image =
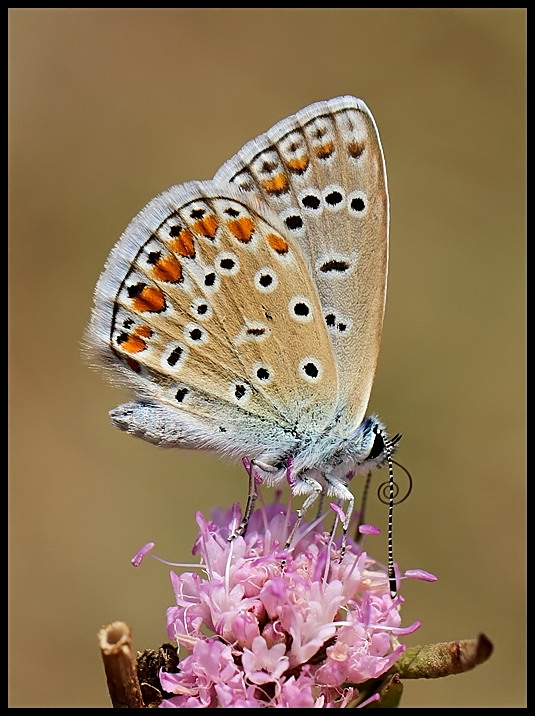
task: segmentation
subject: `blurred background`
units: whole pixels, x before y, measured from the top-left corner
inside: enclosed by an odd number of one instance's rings
[[[120,618],[132,626],[135,649],[156,648],[166,640],[165,609],[174,602],[167,567],[150,559],[137,571],[128,560],[145,541],[153,540],[160,557],[189,562],[196,533],[195,512],[245,499],[246,478],[242,468],[205,454],[160,450],[111,427],[107,411],[127,397],[82,362],[79,344],[91,310],[93,288],[110,249],[133,216],[156,194],[176,183],[212,177],[218,167],[247,141],[310,102],[348,93],[364,98],[377,120],[386,156],[392,212],[389,290],[380,361],[370,404],[393,433],[404,433],[397,458],[414,476],[413,493],[395,512],[395,555],[402,568],[424,568],[438,575],[437,583],[404,582],[403,624],[419,619],[423,626],[404,641],[410,645],[488,635],[495,648],[490,660],[467,674],[405,684],[402,707],[525,707],[526,425],[525,373],[526,205],[526,9],[27,9],[9,10],[9,347],[10,707],[110,707],[96,634],[101,625]],[[373,497],[368,520],[384,528],[386,509]],[[387,552],[384,534],[366,545],[378,560]]]

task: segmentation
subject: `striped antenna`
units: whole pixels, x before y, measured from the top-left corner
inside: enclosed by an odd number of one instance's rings
[[[395,490],[394,473],[393,469],[392,450],[393,441],[385,441],[385,450],[388,464],[389,480],[388,515],[388,561],[387,570],[391,596],[393,599],[396,595],[397,591],[397,582],[395,572],[393,554],[393,517]]]

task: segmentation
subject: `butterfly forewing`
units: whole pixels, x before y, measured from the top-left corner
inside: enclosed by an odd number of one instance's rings
[[[353,97],[340,97],[329,101],[317,103],[280,122],[264,134],[247,144],[219,170],[214,179],[236,185],[247,195],[257,195],[279,214],[290,235],[301,246],[318,292],[324,319],[333,346],[339,382],[339,405],[349,428],[360,422],[365,414],[377,362],[382,326],[386,292],[389,210],[385,166],[381,145],[373,117],[364,103]]]
[[[220,182],[191,183],[172,188],[152,201],[131,223],[113,251],[97,287],[90,342],[98,351],[105,364],[120,369],[121,380],[134,386],[143,397],[194,415],[208,426],[215,413],[221,431],[240,423],[240,415],[248,414],[286,429],[322,429],[333,417],[338,389],[333,353],[316,288],[298,244],[278,216],[256,200],[246,204],[238,191]]]

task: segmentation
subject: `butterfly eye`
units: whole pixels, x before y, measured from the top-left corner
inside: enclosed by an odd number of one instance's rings
[[[385,450],[385,444],[383,435],[381,431],[375,425],[373,430],[374,438],[372,446],[367,458],[368,460],[372,460],[384,454]]]

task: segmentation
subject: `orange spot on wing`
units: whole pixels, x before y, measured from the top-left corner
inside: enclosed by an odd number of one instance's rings
[[[182,280],[182,268],[180,263],[174,256],[171,255],[161,258],[156,262],[153,268],[153,274],[156,279],[167,282],[174,283],[178,282]]]
[[[348,151],[351,157],[358,158],[363,152],[365,148],[364,142],[353,141],[348,144]]]
[[[137,311],[144,312],[160,312],[165,309],[166,305],[165,301],[165,297],[163,293],[158,287],[152,286],[144,286],[142,290],[132,298],[134,307]]]
[[[240,241],[246,243],[250,241],[255,229],[255,223],[248,217],[241,217],[241,218],[229,221],[228,224],[229,229],[234,236]]]
[[[269,244],[277,253],[282,254],[286,254],[289,248],[289,245],[286,240],[278,235],[269,233],[267,236],[267,240]]]
[[[147,325],[143,325],[136,328],[134,332],[135,334],[136,335],[144,338],[148,338],[152,337],[153,333],[152,329],[148,326]]]
[[[319,159],[325,159],[331,156],[334,151],[334,142],[327,142],[327,143],[315,147],[314,150],[316,154]]]
[[[262,183],[265,189],[269,193],[280,194],[286,192],[288,189],[289,184],[288,179],[285,174],[279,174],[269,179],[265,179]]]
[[[132,334],[118,339],[118,344],[120,345],[121,349],[129,353],[134,354],[138,353],[146,349],[147,345],[141,338]]]
[[[287,162],[288,167],[292,172],[300,174],[305,172],[309,164],[309,160],[307,156],[302,157],[289,159]]]
[[[192,233],[188,229],[183,229],[173,241],[171,241],[169,245],[172,251],[183,257],[191,258],[195,258],[195,247]]]
[[[192,225],[192,228],[195,233],[213,240],[215,236],[219,223],[217,217],[214,215],[209,215],[197,221]]]

